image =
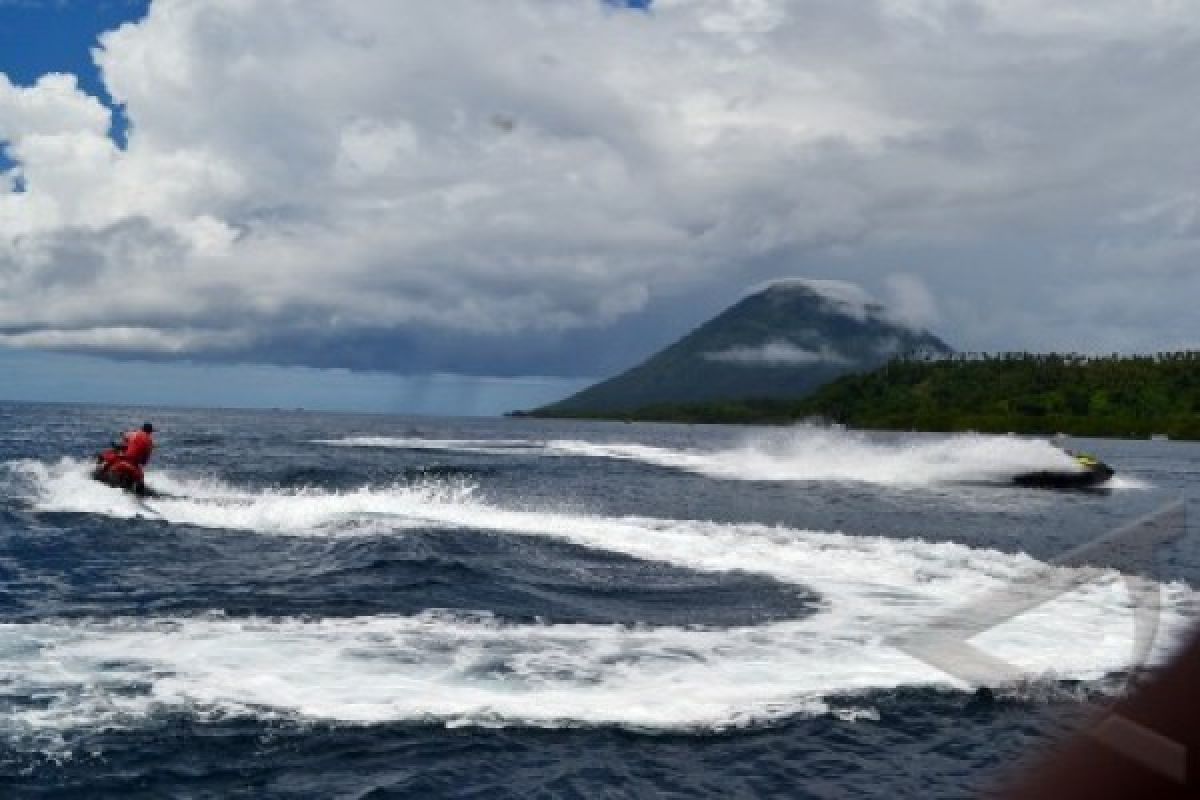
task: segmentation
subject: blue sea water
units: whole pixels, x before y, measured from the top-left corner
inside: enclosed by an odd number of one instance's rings
[[[0,405],[0,794],[6,797],[790,797],[970,797],[992,788],[1099,705],[1117,699],[1132,667],[1161,662],[1197,616],[1200,546],[1190,523],[1145,561],[1109,564],[1100,553],[1070,591],[971,640],[1015,665],[1017,677],[995,682],[996,702],[978,702],[973,681],[946,673],[903,650],[894,640],[974,601],[1049,573],[1074,579],[1080,566],[1045,568],[1055,557],[1173,501],[1194,502],[1200,485],[1200,446],[1171,442],[1082,441],[1117,468],[1118,480],[1104,492],[1050,492],[1006,485],[1017,471],[1061,466],[1063,456],[1046,442],[1015,437],[888,435],[805,428],[782,429],[35,405]],[[86,479],[89,458],[105,441],[145,419],[160,431],[148,482],[169,496],[141,501]],[[1151,651],[1136,648],[1126,575],[1151,576],[1162,606]]]

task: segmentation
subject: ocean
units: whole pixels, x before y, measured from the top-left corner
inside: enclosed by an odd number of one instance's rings
[[[878,434],[804,427],[770,428],[9,404],[0,406],[0,796],[45,798],[972,797],[990,790],[1123,691],[1130,676],[1165,659],[1198,617],[1200,542],[1190,521],[1131,563],[1107,563],[1112,551],[1088,551],[1088,541],[1182,500],[1185,514],[1200,493],[1200,444],[1156,441],[1072,441],[1114,465],[1118,477],[1103,491],[1048,491],[1010,486],[1016,472],[1063,466],[1065,456],[1044,440],[1009,436]],[[993,620],[969,641],[1014,668],[981,700],[979,677],[935,666],[909,643],[955,614],[1048,579],[1067,587],[1011,618]],[[140,501],[87,478],[91,456],[117,434],[146,420],[159,431],[147,483],[169,496]],[[1148,578],[1158,604],[1150,641],[1139,639],[1133,576]],[[1057,567],[1054,560],[1082,546],[1083,556]]]

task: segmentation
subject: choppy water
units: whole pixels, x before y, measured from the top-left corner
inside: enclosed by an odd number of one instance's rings
[[[849,432],[252,412],[151,411],[0,404],[0,781],[8,796],[149,797],[637,796],[964,797],[985,789],[1081,716],[1081,701],[1105,702],[1118,694],[1132,661],[1161,661],[1197,614],[1200,552],[1193,529],[1157,551],[1152,563],[1114,566],[1153,578],[1163,607],[1150,651],[1138,649],[1129,584],[1117,569],[1043,568],[1054,556],[1200,488],[1200,446],[1168,442],[1086,442],[1120,472],[1109,492],[1047,492],[1004,485],[1013,472],[1061,465],[1065,456],[1044,442],[1008,437],[865,436]],[[973,685],[907,654],[894,639],[1034,574],[1057,576],[1076,588],[971,640],[1017,668],[990,706],[972,701]],[[171,498],[139,501],[86,479],[89,453],[145,416],[161,430],[149,482]]]

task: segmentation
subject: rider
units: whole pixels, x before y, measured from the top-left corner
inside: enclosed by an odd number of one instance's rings
[[[98,471],[108,473],[117,479],[118,483],[139,494],[145,493],[144,473],[143,469],[148,462],[153,451],[154,444],[152,435],[154,430],[152,424],[147,422],[138,430],[128,432],[122,435],[122,443],[98,455]]]
[[[152,424],[148,422],[142,425],[140,430],[132,431],[123,434],[124,447],[123,460],[140,467],[144,467],[149,461],[154,445],[152,434],[154,430]]]

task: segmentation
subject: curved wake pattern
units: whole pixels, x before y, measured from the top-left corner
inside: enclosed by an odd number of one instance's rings
[[[1071,471],[1081,469],[1071,457],[1047,441],[1006,436],[970,434],[881,442],[859,432],[810,426],[799,426],[766,434],[755,434],[734,447],[714,451],[675,449],[632,443],[604,443],[579,440],[484,440],[357,437],[319,441],[323,444],[347,447],[383,447],[499,455],[575,456],[633,461],[728,480],[865,483],[898,486],[923,486],[961,482],[1009,483],[1016,474],[1048,470]],[[1139,485],[1127,480],[1113,484],[1115,488],[1133,488]]]
[[[1040,570],[1082,576],[1075,589],[973,638],[973,644],[1017,666],[1029,678],[1095,679],[1128,668],[1135,651],[1132,601],[1119,572],[1050,568],[1027,556],[917,540],[894,540],[757,525],[576,514],[507,508],[482,499],[470,486],[435,484],[343,492],[246,492],[216,483],[166,476],[166,487],[189,498],[149,502],[146,509],[173,523],[322,537],[445,527],[556,539],[701,571],[748,571],[807,587],[821,596],[822,609],[809,617],[756,627],[719,629],[582,624],[506,624],[488,615],[439,612],[344,619],[163,617],[0,624],[0,705],[6,709],[2,730],[15,739],[81,725],[134,723],[158,711],[291,715],[357,722],[407,720],[486,725],[613,725],[660,730],[717,729],[830,710],[831,697],[908,685],[962,686],[959,681],[889,645],[892,635],[927,624],[969,599],[1027,580]],[[8,465],[19,478],[34,509],[128,516],[139,512],[137,501],[86,480],[77,461],[50,465],[25,461]],[[1163,615],[1155,658],[1171,647],[1195,611],[1196,594],[1182,584],[1162,585]]]

